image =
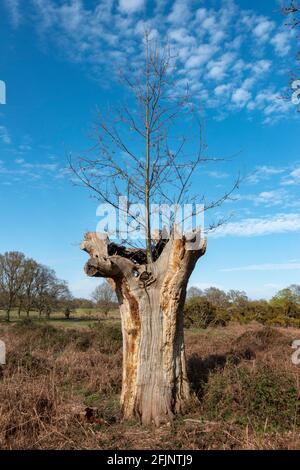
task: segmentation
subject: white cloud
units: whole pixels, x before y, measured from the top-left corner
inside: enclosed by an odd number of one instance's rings
[[[264,17],[262,17],[258,22],[256,26],[253,31],[253,34],[256,38],[258,40],[261,42],[266,42],[269,38],[270,32],[274,29],[275,25],[276,24],[272,21],[271,21]]]
[[[237,198],[241,201],[250,201],[256,206],[262,205],[266,207],[270,207],[281,206],[281,208],[296,208],[300,207],[300,201],[296,198],[289,192],[286,189],[280,188],[276,189],[267,191],[262,191],[257,194],[251,194],[241,195]]]
[[[199,23],[201,22],[201,26],[202,25],[202,21],[204,21],[207,16],[207,12],[206,8],[199,8],[196,12],[195,18],[196,16],[196,22]],[[199,27],[199,24],[198,25]]]
[[[253,173],[247,177],[247,182],[255,184],[261,181],[262,180],[269,179],[270,177],[278,175],[284,173],[286,169],[284,168],[277,168],[272,166],[264,165],[260,166],[255,169],[254,173]]]
[[[277,189],[279,190],[265,191],[261,192],[256,196],[253,197],[253,202],[257,205],[262,204],[266,206],[267,207],[278,205],[284,205],[284,201],[287,200],[288,195],[286,191],[282,189]]]
[[[291,177],[295,178],[300,181],[300,168],[296,168],[298,169],[293,170],[290,174]]]
[[[285,186],[289,186],[296,185],[300,184],[300,167],[295,169],[288,175],[288,176],[282,179],[281,184]]]
[[[244,70],[249,70],[249,76],[246,77],[242,83],[240,89],[244,91],[248,91],[252,89],[262,77],[264,75],[270,70],[271,66],[271,61],[267,60],[260,60],[250,64],[244,65]],[[242,103],[243,107],[248,101],[248,99],[245,101],[243,99]],[[249,95],[244,95],[248,98]],[[236,64],[235,67],[236,69]]]
[[[265,123],[270,123],[274,122],[287,114],[287,112],[293,108],[292,102],[288,100],[284,100],[279,93],[275,92],[273,88],[267,88],[262,91],[259,91],[255,97],[247,104],[247,108],[249,111],[258,110],[262,111],[265,116]]]
[[[22,167],[26,169],[33,170],[38,170],[36,169],[45,170],[51,172],[57,171],[58,165],[54,163],[31,163],[22,162]]]
[[[293,270],[300,270],[300,263],[268,263],[264,264],[260,264],[252,265],[237,267],[230,268],[226,268],[219,270],[222,272],[228,272],[251,271],[270,271]],[[266,287],[276,288],[279,286],[271,284],[267,284]]]
[[[189,34],[189,32],[184,28],[177,28],[179,29],[170,30],[169,35],[170,40],[176,41],[176,42],[181,44],[182,45],[188,45],[195,44],[195,38]]]
[[[57,46],[60,54],[64,54],[70,61],[86,65],[87,70],[93,77],[104,82],[107,87],[111,80],[106,78],[121,68],[126,68],[129,62],[133,69],[139,69],[142,57],[141,37],[146,29],[151,31],[156,38],[163,43],[169,38],[177,53],[176,71],[179,76],[189,81],[189,85],[195,99],[205,101],[207,107],[218,109],[218,113],[237,112],[246,105],[248,114],[260,110],[267,124],[287,115],[293,109],[292,104],[278,99],[281,94],[272,83],[277,83],[277,77],[281,70],[280,56],[286,54],[290,45],[289,40],[290,34],[284,30],[282,24],[277,24],[266,16],[259,16],[255,11],[245,10],[233,0],[221,0],[218,8],[214,1],[206,8],[200,7],[192,0],[160,0],[152,9],[152,4],[147,5],[147,19],[144,18],[145,0],[103,0],[99,2],[90,2],[79,0],[30,0],[31,8],[17,8],[25,3],[15,0],[5,0],[10,6],[10,12],[16,12],[16,23],[29,21],[48,42]],[[268,40],[272,44],[272,48],[264,49],[258,42],[264,43]],[[217,88],[215,82],[222,81]],[[258,89],[258,80],[262,81]]]
[[[167,18],[169,22],[177,24],[182,24],[189,20],[191,15],[191,13],[189,7],[189,2],[186,0],[176,0],[173,5],[171,12],[168,16]]]
[[[288,214],[278,214],[274,216],[263,218],[250,218],[244,219],[238,222],[232,222],[220,227],[210,234],[210,237],[215,238],[230,236],[246,237],[249,236],[259,236],[277,233],[298,232],[300,231],[300,214],[292,213]]]
[[[16,27],[18,27],[21,21],[20,4],[20,0],[5,0],[6,7],[8,8],[13,26]]]
[[[42,182],[46,178],[48,182],[50,178],[57,179],[59,174],[64,170],[56,163],[47,163],[47,161],[43,163],[39,162],[33,163],[28,162],[23,158],[18,157],[13,160],[14,165],[10,162],[5,163],[0,161],[0,173],[8,178],[7,179],[4,184],[11,183],[12,180],[17,181],[21,180],[25,183],[29,181],[33,181]]]
[[[247,102],[251,99],[251,94],[248,90],[241,88],[239,88],[234,91],[232,95],[232,102],[238,106],[241,107],[245,106]]]
[[[228,69],[234,60],[236,56],[236,54],[232,52],[226,52],[217,60],[212,60],[209,62],[207,66],[208,70],[207,77],[213,79],[220,80],[224,78],[228,70]]]
[[[270,60],[262,59],[252,64],[254,65],[251,65],[251,68],[255,76],[258,76],[263,74],[269,71],[271,67],[272,64]]]
[[[230,175],[229,174],[224,172],[218,171],[207,171],[208,176],[213,177],[211,178],[222,179],[226,178]]]
[[[198,47],[199,48],[193,50],[192,54],[186,62],[184,66],[188,69],[198,67],[202,65],[208,61],[213,55],[217,50],[217,47],[213,45],[207,44],[202,44],[202,45]]]
[[[213,29],[214,31],[216,27],[216,21],[214,16],[206,16],[203,20],[200,26],[209,31]]]
[[[222,84],[224,85],[219,85],[215,88],[214,92],[216,96],[227,96],[230,92],[231,88],[231,84]]]
[[[189,284],[189,286],[191,286],[199,288],[201,290],[203,290],[213,287],[217,288],[221,290],[225,290],[224,286],[220,284],[213,282],[194,282],[191,280]]]
[[[134,13],[139,11],[143,9],[144,5],[144,0],[119,0],[119,6],[120,10],[124,13]]]
[[[274,35],[271,40],[271,44],[275,47],[275,51],[281,56],[286,56],[289,52],[291,48],[290,39],[291,41],[291,36],[289,31],[283,31]]]
[[[0,141],[5,144],[7,145],[11,144],[11,139],[8,131],[6,127],[2,125],[0,127]]]

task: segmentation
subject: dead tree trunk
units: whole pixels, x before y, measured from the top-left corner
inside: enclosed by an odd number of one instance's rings
[[[153,251],[153,262],[147,265],[147,254],[145,250],[130,249],[110,243],[108,239],[99,239],[95,233],[87,233],[81,248],[90,254],[90,258],[85,267],[86,273],[90,276],[111,278],[117,295],[121,314],[123,341],[123,375],[121,401],[124,418],[138,417],[143,424],[160,424],[170,421],[175,414],[181,411],[184,403],[189,397],[190,392],[186,368],[183,329],[183,308],[185,300],[187,283],[197,261],[205,253],[206,245],[203,239],[197,250],[192,244],[193,240],[184,236],[179,239],[160,240]]]

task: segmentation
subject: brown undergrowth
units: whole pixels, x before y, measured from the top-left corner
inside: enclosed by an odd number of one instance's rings
[[[297,328],[269,328],[254,324],[244,326],[236,325],[187,332],[186,337],[189,376],[194,394],[184,414],[173,422],[158,429],[141,427],[137,422],[122,422],[119,405],[121,386],[122,342],[119,327],[102,323],[98,326],[83,330],[56,328],[46,324],[42,325],[30,323],[0,326],[0,339],[5,341],[7,348],[7,365],[0,368],[0,449],[246,449],[291,449],[300,448],[300,427],[299,390],[300,367],[291,363],[292,341],[299,338]]]

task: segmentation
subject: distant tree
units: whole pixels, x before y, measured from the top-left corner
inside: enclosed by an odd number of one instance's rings
[[[217,307],[203,297],[194,297],[186,302],[184,310],[185,317],[184,321],[185,327],[207,328],[209,326],[216,325],[217,311]]]
[[[68,308],[70,301],[72,297],[70,292],[66,281],[58,280],[55,276],[52,280],[50,287],[48,301],[47,303],[46,314],[49,319],[50,313],[54,310],[60,310]]]
[[[12,252],[7,252],[0,256],[0,287],[4,301],[7,317],[7,321],[10,321],[10,313],[18,297],[18,295],[22,289],[24,281],[25,269],[25,254],[15,251]]]
[[[92,297],[95,302],[97,306],[101,307],[105,315],[106,316],[107,316],[113,304],[117,300],[116,295],[109,283],[105,280],[104,282],[96,287],[92,294]]]
[[[197,287],[191,286],[187,291],[186,299],[189,300],[196,297],[201,297],[203,295],[203,291]]]
[[[281,309],[282,313],[288,317],[296,318],[300,317],[300,286],[294,284],[277,292],[276,296],[273,296],[270,302],[271,306]]]
[[[227,305],[228,303],[228,299],[227,294],[223,291],[215,287],[210,287],[204,290],[204,295],[207,300],[214,305],[219,307],[223,307]]]
[[[44,311],[48,310],[47,308],[49,304],[49,295],[53,281],[54,282],[55,277],[55,273],[47,267],[43,265],[40,265],[35,279],[35,288],[36,292],[35,299],[35,306],[39,313],[40,317]]]
[[[70,306],[66,306],[64,310],[64,314],[66,318],[66,319],[70,319],[71,312],[71,308]]]
[[[247,296],[246,292],[237,290],[229,290],[227,294],[227,299],[232,303],[236,305],[237,307],[242,308],[246,306],[249,300]]]
[[[275,294],[271,300],[272,303],[293,302],[300,305],[300,285],[296,285],[294,284],[290,286],[279,291]]]
[[[39,265],[39,266],[35,280],[35,290],[36,288],[35,304],[40,316],[44,313],[48,319],[53,309],[60,309],[65,307],[67,303],[70,303],[72,299],[67,283],[58,279],[57,278],[54,271],[43,265]]]
[[[41,316],[42,312],[49,316],[51,311],[55,308],[62,308],[71,303],[72,299],[67,283],[58,279],[54,271],[30,258],[28,258],[22,253],[14,251],[0,254],[0,306],[6,310],[8,322],[12,308],[18,308],[19,317],[22,309],[24,309],[28,317],[31,310],[35,307]]]
[[[0,285],[0,309],[3,310],[6,308],[6,297],[5,293],[2,289]]]
[[[57,279],[55,275],[55,277],[52,283],[50,291],[50,295],[52,298],[53,303],[53,307],[59,309],[69,305],[70,302],[72,298],[67,282],[62,280]]]
[[[84,298],[74,298],[70,301],[70,305],[71,305],[73,309],[82,308],[86,308],[90,309],[94,307],[94,303],[92,300]]]
[[[24,278],[22,293],[23,304],[27,317],[29,317],[30,310],[33,308],[36,294],[36,279],[39,269],[39,264],[32,259],[28,259],[25,261]]]

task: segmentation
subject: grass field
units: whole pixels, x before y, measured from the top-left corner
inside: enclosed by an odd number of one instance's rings
[[[7,364],[0,369],[0,449],[251,449],[291,449],[300,448],[300,413],[299,409],[300,377],[300,367],[291,363],[291,342],[299,337],[299,329],[287,328],[266,328],[256,324],[244,326],[237,325],[201,330],[187,330],[186,335],[188,369],[193,391],[193,396],[183,415],[178,417],[172,424],[157,429],[144,427],[135,422],[122,422],[119,406],[122,358],[122,341],[119,322],[113,314],[109,320],[85,318],[85,312],[80,312],[77,319],[65,320],[58,314],[48,322],[38,321],[27,323],[16,318],[11,324],[0,323],[0,339],[5,341],[7,348]]]
[[[32,310],[30,313],[29,319],[42,324],[49,323],[56,326],[62,326],[68,328],[84,328],[96,324],[100,321],[107,320],[120,322],[119,310],[111,310],[107,316],[99,308],[78,308],[72,312],[69,319],[67,319],[62,311],[52,312],[48,320],[43,314],[40,318],[38,312]],[[28,318],[23,311],[19,317],[17,310],[12,310],[10,314],[10,322],[13,324],[24,321]],[[4,310],[0,310],[0,323],[6,322],[6,313]]]

